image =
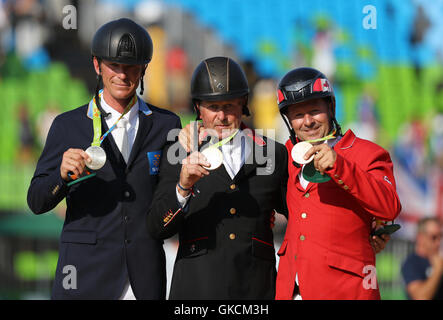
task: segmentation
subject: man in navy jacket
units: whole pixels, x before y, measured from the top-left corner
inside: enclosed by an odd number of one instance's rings
[[[146,68],[152,57],[152,41],[145,29],[128,19],[120,19],[105,24],[96,32],[92,44],[93,64],[99,80],[94,99],[88,104],[60,115],[54,120],[28,192],[28,205],[35,214],[41,214],[51,210],[66,197],[67,208],[66,217],[60,239],[59,256],[52,295],[56,299],[164,299],[166,288],[165,256],[161,241],[151,238],[146,229],[145,220],[157,182],[161,151],[167,142],[167,134],[172,129],[181,127],[179,116],[146,103],[135,94],[140,81],[143,91],[143,77]],[[91,144],[102,147],[107,157],[103,167],[94,171],[89,169],[96,160],[92,154],[84,152]],[[99,92],[99,82],[103,82],[103,90]],[[127,123],[121,130],[119,123]]]

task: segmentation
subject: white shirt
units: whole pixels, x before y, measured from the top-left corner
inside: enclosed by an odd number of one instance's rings
[[[139,124],[139,119],[138,114],[139,108],[139,104],[138,99],[137,101],[127,114],[124,115],[123,118],[127,119],[129,123],[127,131],[129,148],[129,153],[131,152],[136,136]],[[101,100],[101,105],[104,111],[111,114],[111,115],[105,118],[106,123],[109,130],[113,126],[121,115],[121,113],[117,111],[107,104],[102,95]],[[115,139],[114,133],[114,129],[111,133]]]
[[[247,138],[241,130],[235,135],[235,137],[221,147],[223,155],[223,164],[227,172],[232,180],[234,178],[244,164],[246,159],[249,154],[250,150],[250,146],[246,142]],[[242,138],[244,142],[242,146]]]

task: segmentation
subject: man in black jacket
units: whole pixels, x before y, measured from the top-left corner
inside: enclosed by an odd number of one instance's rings
[[[51,210],[66,197],[67,208],[66,217],[60,239],[59,257],[52,295],[53,299],[164,299],[166,291],[165,257],[161,241],[152,238],[147,232],[145,220],[158,179],[159,161],[169,130],[181,127],[179,118],[174,114],[146,103],[135,94],[140,81],[143,90],[143,74],[152,57],[153,46],[149,34],[139,25],[128,19],[120,19],[105,24],[96,32],[92,44],[93,61],[98,80],[95,96],[88,104],[60,115],[54,120],[28,192],[28,205],[35,214],[41,214]],[[103,91],[98,90],[102,79]]]
[[[191,84],[191,92],[195,108],[204,128],[212,132],[210,141],[202,144],[200,152],[196,151],[187,156],[186,152],[178,143],[168,146],[164,151],[160,167],[159,182],[147,220],[148,228],[154,238],[163,239],[170,237],[178,232],[180,243],[175,264],[169,299],[273,299],[275,292],[275,254],[270,220],[273,210],[286,214],[285,195],[287,179],[287,153],[284,146],[247,128],[241,121],[242,115],[248,115],[247,100],[249,91],[246,78],[239,65],[230,58],[214,57],[201,62],[194,72]]]

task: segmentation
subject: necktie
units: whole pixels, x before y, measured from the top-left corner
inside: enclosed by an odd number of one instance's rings
[[[117,136],[115,140],[118,147],[126,163],[128,162],[129,156],[129,149],[128,136],[127,131],[129,122],[126,118],[122,118],[117,124],[117,130],[116,128],[114,137]]]

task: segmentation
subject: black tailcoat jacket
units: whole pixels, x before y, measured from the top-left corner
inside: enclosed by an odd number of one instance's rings
[[[168,111],[149,105],[139,98],[139,126],[127,165],[110,133],[101,144],[107,154],[107,161],[103,168],[96,171],[96,176],[68,187],[61,177],[60,169],[63,153],[70,148],[87,149],[93,140],[92,103],[59,115],[54,121],[49,132],[46,143],[38,163],[28,191],[28,205],[35,214],[44,213],[54,208],[60,201],[66,197],[67,210],[59,245],[59,256],[52,294],[52,299],[118,299],[122,294],[128,277],[136,299],[164,299],[166,292],[165,256],[161,241],[152,238],[148,233],[146,227],[146,217],[158,179],[159,160],[170,129],[181,127],[179,117]],[[102,134],[108,130],[102,114]]]
[[[178,203],[176,189],[181,168],[181,164],[170,164],[165,155],[171,156],[177,148],[167,147],[161,162],[159,182],[147,220],[149,232],[157,239],[165,239],[179,232],[179,246],[174,268],[169,299],[274,299],[275,290],[276,264],[272,230],[270,226],[270,217],[273,210],[286,214],[285,200],[287,179],[287,152],[284,146],[275,142],[275,151],[269,150],[270,140],[265,137],[260,137],[252,133],[246,138],[254,150],[235,177],[231,179],[223,165],[198,181],[194,187],[194,195],[182,210]],[[264,154],[269,162],[258,161],[257,154]]]

